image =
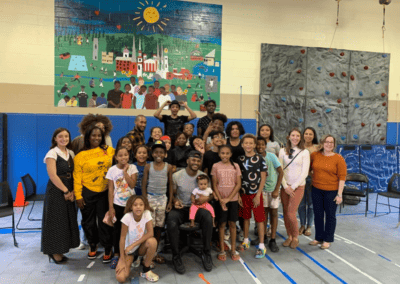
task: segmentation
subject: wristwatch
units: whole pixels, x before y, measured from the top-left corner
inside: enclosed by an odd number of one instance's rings
[[[68,192],[64,192],[64,195],[66,195],[70,193],[70,191],[66,191]]]

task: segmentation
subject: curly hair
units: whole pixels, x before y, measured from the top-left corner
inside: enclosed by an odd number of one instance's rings
[[[89,127],[94,125],[100,122],[104,125],[105,129],[104,136],[108,136],[111,131],[113,127],[111,122],[109,118],[106,116],[99,114],[87,114],[78,125],[80,133],[84,135]]]
[[[212,121],[219,120],[221,120],[223,123],[224,125],[227,121],[227,116],[225,114],[219,113],[217,113],[212,116]]]
[[[232,121],[227,125],[226,132],[228,137],[232,136],[231,135],[231,132],[234,125],[238,126],[239,132],[239,134],[240,136],[245,134],[245,130],[242,124],[238,121]]]

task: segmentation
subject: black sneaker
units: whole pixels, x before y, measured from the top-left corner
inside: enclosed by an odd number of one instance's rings
[[[172,259],[175,270],[180,274],[184,274],[186,270],[185,271],[185,266],[184,266],[181,258],[180,255],[176,255],[172,257],[174,258]]]
[[[279,247],[277,245],[275,240],[273,239],[271,239],[268,244],[269,249],[273,252],[274,252],[274,253],[279,251]]]
[[[202,256],[202,260],[204,268],[207,272],[210,272],[212,269],[213,264],[212,261],[211,253],[209,252],[203,252]]]
[[[113,256],[112,247],[107,247],[109,248],[105,248],[105,252],[103,256],[103,263],[110,263],[112,259]]]

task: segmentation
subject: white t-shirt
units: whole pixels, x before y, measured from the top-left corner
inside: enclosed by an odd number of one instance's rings
[[[195,195],[196,200],[198,197],[199,199],[199,195],[205,196],[209,197],[208,196],[213,193],[212,189],[208,187],[206,190],[200,190],[199,188],[195,188],[192,192],[192,195]]]
[[[113,181],[114,185],[114,198],[113,203],[120,206],[125,207],[128,199],[133,195],[135,195],[135,190],[129,187],[127,182],[124,177],[123,170],[114,165],[107,171],[106,179]],[[130,176],[134,174],[138,173],[137,166],[130,164],[127,171]]]
[[[64,98],[62,98],[58,103],[58,107],[66,107],[67,105],[67,104]]]
[[[128,226],[128,231],[125,242],[125,249],[130,245],[142,238],[145,233],[147,233],[146,228],[146,223],[152,220],[152,217],[150,211],[146,210],[143,213],[141,220],[138,222],[135,221],[134,217],[132,212],[130,212],[124,215],[124,216],[121,220],[121,222],[127,226]],[[135,246],[131,251],[130,249],[129,254],[131,254],[137,250],[139,246]]]
[[[43,161],[45,164],[47,158],[51,158],[57,161],[57,159],[58,155],[65,160],[68,161],[70,156],[70,154],[73,159],[75,155],[74,154],[72,150],[67,149],[67,154],[63,153],[57,146],[48,151]]]
[[[163,95],[161,94],[158,98],[159,106],[160,106],[167,101],[171,101],[171,97],[168,95]],[[168,110],[169,106],[167,105],[162,109],[167,110]]]

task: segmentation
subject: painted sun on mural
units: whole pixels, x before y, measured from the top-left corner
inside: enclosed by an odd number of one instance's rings
[[[217,110],[220,106],[221,33],[222,6],[182,1],[136,1],[128,5],[125,1],[89,0],[79,1],[55,0],[55,76],[54,105],[60,107],[96,107],[105,108],[114,106],[108,103],[108,95],[116,92],[130,94],[133,101],[120,103],[119,107],[129,109],[157,109],[157,104],[147,106],[139,100],[135,100],[135,95],[156,95],[159,102],[167,100],[187,101],[190,108],[203,111],[203,102],[213,99],[217,102]]]

